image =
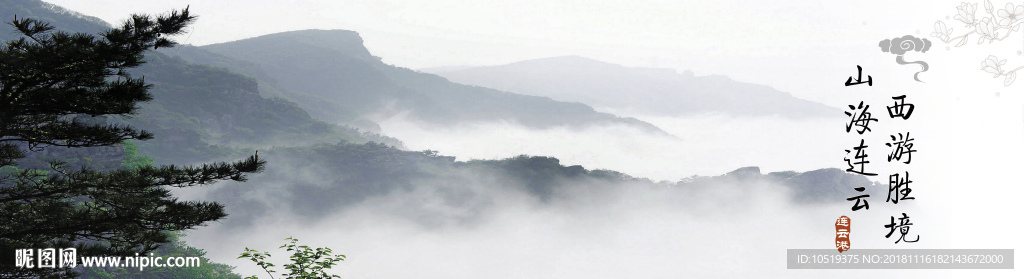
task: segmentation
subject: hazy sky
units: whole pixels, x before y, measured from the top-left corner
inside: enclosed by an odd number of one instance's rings
[[[500,2],[453,0],[421,1],[326,1],[320,0],[284,1],[250,0],[197,1],[51,0],[50,2],[112,22],[122,20],[132,13],[160,13],[189,6],[200,18],[181,42],[197,45],[225,42],[278,32],[307,29],[345,29],[359,32],[372,53],[390,64],[411,68],[457,65],[495,65],[529,59],[563,55],[579,55],[628,66],[657,67],[694,70],[698,75],[723,74],[738,80],[770,85],[798,96],[836,106],[842,105],[828,88],[834,87],[837,72],[865,62],[851,59],[871,52],[881,38],[912,34],[927,36],[935,19],[955,14],[958,1],[772,1],[771,6],[751,1],[556,1],[534,0]]]

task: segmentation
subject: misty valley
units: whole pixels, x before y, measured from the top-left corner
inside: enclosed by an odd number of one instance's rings
[[[166,187],[175,199],[222,204],[226,217],[175,233],[157,253],[200,255],[215,268],[201,278],[236,278],[267,273],[238,254],[247,248],[272,252],[289,237],[348,256],[331,270],[345,278],[431,278],[734,277],[764,270],[766,276],[783,277],[776,255],[748,251],[778,251],[812,242],[830,242],[828,234],[817,233],[817,223],[829,225],[834,213],[849,211],[848,198],[857,194],[886,195],[880,192],[855,193],[854,188],[884,189],[883,184],[843,170],[843,110],[801,99],[770,87],[667,69],[627,67],[577,56],[551,57],[493,66],[414,69],[388,64],[370,52],[357,32],[345,30],[306,30],[275,33],[236,41],[201,46],[179,45],[145,52],[145,63],[127,70],[131,77],[143,77],[153,100],[140,102],[134,115],[74,115],[82,123],[128,126],[153,133],[151,139],[97,147],[19,146],[29,151],[16,168],[48,169],[52,160],[64,160],[70,169],[86,167],[102,171],[169,165],[183,166],[240,160],[252,156],[266,162],[260,169],[237,181],[228,180],[197,187]],[[9,22],[15,15],[47,21],[60,31],[93,34],[120,26],[37,0],[0,0],[0,17]],[[110,268],[103,270],[79,270],[84,278],[176,278],[184,270],[152,268],[150,273]],[[23,38],[8,25],[0,37],[5,42]],[[269,259],[282,264],[288,256],[279,252]]]

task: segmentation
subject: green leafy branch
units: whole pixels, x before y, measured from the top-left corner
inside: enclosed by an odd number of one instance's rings
[[[289,252],[293,252],[290,257],[291,263],[283,265],[288,272],[283,274],[284,278],[294,279],[331,278],[341,278],[340,276],[329,274],[325,271],[335,266],[337,262],[344,261],[346,257],[345,255],[333,255],[333,251],[329,248],[324,247],[314,249],[305,245],[297,245],[297,239],[289,237],[287,238],[290,242],[278,248],[284,248]],[[246,247],[245,250],[238,258],[247,258],[254,262],[270,275],[272,279],[275,272],[271,268],[276,266],[272,263],[267,262],[267,258],[271,257],[270,252],[261,252]],[[248,279],[259,279],[254,275],[245,278]]]

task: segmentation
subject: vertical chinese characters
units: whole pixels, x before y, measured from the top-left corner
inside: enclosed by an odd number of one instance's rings
[[[878,118],[873,117],[870,104],[860,101],[856,104],[848,105],[848,109],[844,112],[849,121],[845,124],[845,129],[848,134],[855,132],[859,137],[859,143],[850,148],[845,150],[846,155],[844,159],[847,166],[847,172],[868,176],[878,176],[876,172],[870,171],[869,147],[881,145],[874,143],[869,143],[865,138],[867,133],[873,132],[870,125],[879,122]],[[889,141],[883,144],[889,148],[885,163],[898,166],[905,166],[911,164],[913,154],[919,151],[914,147],[915,141],[908,130],[889,135]],[[889,187],[885,202],[897,206],[901,201],[905,202],[917,199],[912,194],[910,171],[903,170],[889,175]],[[891,238],[897,229],[901,234],[895,243],[905,242],[910,243],[917,242],[920,238],[919,234],[911,240],[908,236],[912,223],[908,214],[903,212],[901,217],[891,216],[888,224],[882,227],[889,229],[886,238]],[[893,105],[885,107],[890,119],[885,121],[898,121],[909,120],[915,111],[915,105],[907,102],[907,95],[892,96]],[[836,222],[836,245],[840,252],[848,250],[850,246],[849,237],[849,217],[843,216]],[[852,203],[851,211],[870,210],[869,199],[871,195],[866,193],[867,187],[854,187],[857,195],[846,199]],[[873,78],[869,75],[865,76],[863,67],[857,64],[857,75],[848,77],[844,86],[862,85],[873,86]]]

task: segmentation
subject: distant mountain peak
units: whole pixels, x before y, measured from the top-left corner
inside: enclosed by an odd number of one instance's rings
[[[569,63],[590,64],[594,64],[617,65],[581,56],[575,55],[567,55],[563,56],[560,56],[541,58],[526,60],[518,62],[512,63],[510,64],[527,63],[537,63],[552,62]]]
[[[362,43],[363,41],[359,33],[351,30],[337,29],[306,29],[302,30],[287,31],[260,36],[258,37],[271,36],[322,36],[331,37],[337,39],[342,39],[356,41]]]
[[[837,109],[822,104],[799,99],[767,86],[740,82],[721,75],[697,76],[691,71],[678,72],[674,69],[637,67],[628,67],[579,56],[571,55],[527,60],[498,66],[478,67],[438,74],[454,82],[491,88],[523,94],[546,97],[561,101],[578,102],[592,106],[609,108],[634,115],[653,115],[670,116],[693,115],[708,113],[724,113],[729,115],[803,117],[827,117],[836,115]]]
[[[0,0],[0,21],[5,22],[11,22],[16,14],[19,18],[30,18],[47,22],[59,30],[69,32],[79,32],[93,34],[101,32],[111,27],[110,24],[98,18],[86,15],[49,3],[38,0]],[[13,27],[8,24],[4,24],[0,29],[0,41],[14,40],[21,36]]]
[[[84,20],[96,23],[96,24],[100,25],[111,26],[107,22],[95,17],[86,15],[75,11],[70,10],[54,4],[35,0],[28,0],[35,2],[40,2],[41,7],[54,13],[65,16]]]
[[[623,66],[576,55],[568,55],[566,56],[560,56],[543,58],[531,59],[493,67],[535,67],[565,69],[571,69],[580,70],[592,68],[625,68]]]
[[[530,127],[541,128],[559,126],[585,126],[615,123],[628,125],[659,134],[665,133],[651,124],[632,118],[621,118],[610,114],[597,112],[591,107],[579,103],[554,101],[548,98],[522,95],[490,89],[452,83],[440,77],[385,64],[366,49],[358,33],[346,30],[317,30],[313,29],[277,33],[231,42],[203,46],[199,49],[247,62],[259,69],[251,70],[272,80],[264,88],[277,92],[284,98],[294,101],[317,117],[335,123],[351,123],[355,118],[380,119],[404,114],[424,123],[446,125],[460,122],[511,121]],[[235,67],[243,72],[246,67]],[[572,60],[586,61],[580,57]]]
[[[254,44],[258,45],[275,44],[287,44],[313,46],[333,51],[335,53],[344,54],[353,57],[379,59],[370,54],[369,50],[365,48],[363,40],[357,31],[338,29],[307,29],[303,30],[288,31],[270,34],[228,42],[208,45],[201,47],[207,49],[212,49],[231,48],[232,45],[243,44]]]

